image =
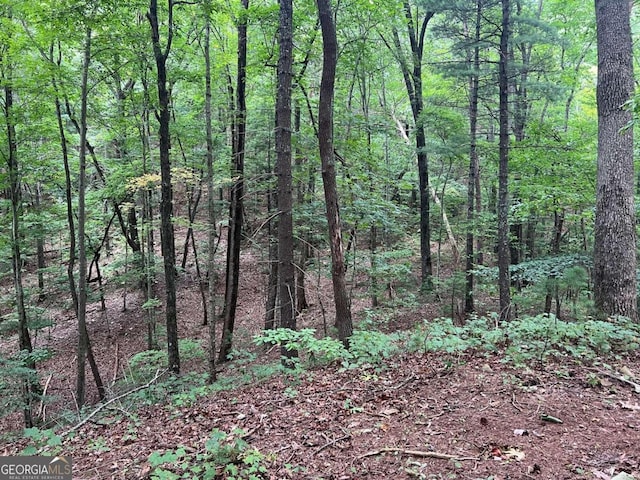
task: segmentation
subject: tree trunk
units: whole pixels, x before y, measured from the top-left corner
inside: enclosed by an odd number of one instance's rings
[[[296,312],[302,312],[308,308],[308,303],[306,295],[305,278],[306,280],[306,266],[310,253],[310,236],[306,228],[296,243],[299,253],[299,259],[297,268],[295,270],[295,290]],[[297,184],[296,192],[297,202],[300,207],[305,204],[305,192],[304,181],[301,179]],[[294,133],[300,134],[301,118],[301,108],[297,101],[294,108]],[[296,147],[295,164],[300,170],[304,163],[304,157],[300,147]],[[310,173],[311,177],[314,174]]]
[[[412,67],[411,71],[404,56],[397,29],[393,30],[395,52],[400,65],[411,106],[415,126],[417,161],[418,165],[419,187],[420,237],[421,267],[421,288],[429,290],[432,286],[432,262],[430,246],[431,237],[430,226],[429,180],[428,165],[428,157],[426,151],[426,136],[422,116],[424,105],[422,82],[422,66],[426,29],[435,12],[426,11],[421,23],[415,24],[409,1],[404,0],[403,5],[411,49]]]
[[[207,205],[209,226],[208,231],[208,255],[207,259],[208,281],[207,301],[208,299],[207,320],[209,330],[208,382],[213,383],[217,380],[216,363],[216,319],[215,315],[216,301],[215,249],[216,235],[216,217],[213,162],[214,158],[214,150],[212,122],[211,64],[210,41],[211,24],[209,5],[207,2],[205,14],[206,19],[204,52],[205,62],[205,108],[206,140],[207,150],[206,157],[207,179]]]
[[[265,305],[265,319],[264,330],[276,329],[276,313],[278,289],[278,250],[277,227],[277,215],[274,211],[277,206],[277,189],[270,187],[267,192],[267,212],[269,220],[267,225],[268,231],[268,266],[267,295]],[[276,171],[272,168],[271,145],[271,136],[269,136],[267,148],[267,171],[269,175],[274,175]]]
[[[233,125],[232,156],[233,165],[231,175],[235,180],[230,190],[229,221],[227,249],[225,298],[223,312],[223,329],[218,361],[223,362],[227,361],[232,347],[232,340],[234,329],[238,296],[240,264],[240,256],[243,222],[244,172],[244,157],[246,121],[246,93],[247,29],[247,19],[245,14],[249,6],[249,0],[242,0],[242,5],[245,12],[241,14],[238,26],[238,46],[237,69],[236,102],[234,109]]]
[[[317,0],[317,4],[323,39],[323,66],[319,102],[318,127],[319,148],[322,167],[322,176],[323,180],[332,259],[332,276],[334,296],[336,311],[336,324],[340,341],[347,347],[353,330],[350,301],[348,297],[345,280],[346,268],[342,240],[339,204],[336,181],[335,162],[333,143],[333,108],[334,90],[337,59],[337,40],[330,0]]]
[[[275,138],[277,158],[276,173],[278,181],[277,196],[278,211],[279,215],[278,222],[278,289],[281,327],[296,330],[295,293],[294,245],[292,207],[293,203],[291,132],[291,93],[293,50],[293,9],[292,0],[280,0],[279,50],[277,99],[276,104],[276,123]],[[282,347],[281,355],[286,358],[296,357],[298,352]]]
[[[500,126],[499,139],[499,175],[498,198],[498,256],[500,321],[508,321],[511,316],[510,276],[509,269],[510,263],[508,214],[509,210],[508,185],[509,139],[509,111],[508,98],[509,80],[508,76],[510,21],[510,0],[502,0],[502,29],[500,41],[499,86],[499,122]]]
[[[43,302],[46,296],[45,294],[44,271],[46,267],[44,234],[43,229],[44,227],[39,219],[37,226],[38,232],[36,242],[38,273],[38,301]],[[40,182],[36,182],[35,189],[35,209],[40,216],[42,212],[42,186]]]
[[[86,384],[85,365],[88,358],[101,400],[106,395],[91,348],[86,322],[87,298],[87,255],[85,230],[86,224],[86,160],[87,126],[88,76],[91,57],[91,39],[92,33],[90,27],[86,31],[82,72],[81,93],[79,174],[78,201],[78,279],[77,310],[78,332],[77,365],[76,398],[77,405],[81,408],[85,402]]]
[[[144,286],[147,320],[147,347],[150,351],[159,349],[156,330],[157,324],[157,309],[155,301],[157,296],[156,289],[155,246],[153,223],[154,214],[153,210],[154,198],[154,189],[147,187],[141,191],[142,201],[142,221],[145,226],[144,231],[145,260],[144,265]],[[151,103],[147,81],[145,76],[141,82],[143,86],[143,110],[139,127],[141,141],[143,174],[149,174],[148,166],[152,155],[150,143],[151,134],[150,117]]]
[[[86,281],[87,269],[86,243],[85,239],[86,209],[85,205],[86,193],[86,141],[87,129],[86,125],[89,63],[90,63],[91,35],[91,30],[87,29],[84,48],[84,57],[82,71],[80,131],[79,175],[78,198],[78,305],[77,311],[78,333],[77,359],[76,400],[78,407],[82,408],[85,402],[86,378],[85,373],[86,359],[88,348],[88,340],[86,322],[87,285]]]
[[[30,355],[33,350],[28,324],[28,320],[25,305],[25,297],[22,274],[22,256],[20,244],[21,240],[22,200],[20,173],[19,169],[16,131],[14,121],[12,79],[11,70],[12,66],[8,65],[4,76],[7,82],[4,87],[5,99],[4,108],[8,147],[7,168],[9,176],[9,189],[11,204],[11,231],[12,265],[16,311],[18,318],[18,348],[25,356],[24,367],[34,372],[33,377],[30,373],[23,381],[23,400],[24,404],[23,413],[25,429],[33,426],[34,422],[32,406],[36,396],[41,390],[36,379],[35,371],[36,365]]]
[[[173,195],[170,150],[170,113],[169,108],[170,100],[167,85],[167,74],[166,63],[171,47],[173,36],[173,0],[168,0],[168,8],[169,12],[167,40],[164,51],[160,44],[157,0],[150,0],[149,11],[147,15],[151,28],[151,36],[154,56],[157,69],[158,109],[157,116],[159,123],[159,147],[161,178],[161,203],[160,207],[161,227],[161,246],[163,258],[165,278],[165,312],[167,336],[168,366],[171,372],[175,374],[180,374],[180,362],[178,342],[176,293],[176,276],[174,230],[172,220],[173,211],[172,202]]]
[[[634,202],[634,159],[633,130],[629,125],[633,118],[632,111],[622,106],[633,98],[634,90],[632,38],[630,27],[631,3],[627,0],[595,0],[596,11],[598,56],[597,104],[598,108],[598,147],[594,261],[594,293],[595,307],[601,317],[620,315],[637,320],[635,207]]]
[[[476,0],[476,10],[474,40],[474,47],[469,59],[472,64],[472,71],[469,81],[469,135],[470,139],[469,152],[469,168],[467,190],[467,223],[465,269],[465,313],[470,314],[475,310],[474,301],[474,275],[473,270],[475,266],[474,236],[476,213],[475,195],[476,177],[479,171],[479,160],[477,148],[477,133],[479,92],[480,42],[482,11],[482,0]]]

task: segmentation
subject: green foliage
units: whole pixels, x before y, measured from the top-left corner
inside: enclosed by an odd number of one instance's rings
[[[293,330],[285,328],[279,328],[265,331],[254,338],[254,343],[258,345],[277,345],[282,346],[289,351],[296,351],[307,354],[311,364],[325,364],[349,357],[349,353],[341,342],[330,337],[320,338],[315,337],[316,330],[309,328],[298,330]]]
[[[0,355],[0,413],[0,417],[19,411],[26,407],[27,402],[34,402],[48,400],[41,396],[32,393],[32,397],[28,399],[24,398],[23,390],[23,386],[26,382],[34,386],[40,380],[37,371],[27,366],[31,363],[36,362],[40,362],[50,358],[51,352],[46,349],[36,349],[31,352],[22,351],[11,357],[7,358]]]
[[[245,432],[238,428],[228,434],[215,428],[205,444],[204,452],[188,453],[186,448],[180,447],[174,450],[164,452],[154,451],[148,459],[153,469],[150,478],[158,480],[186,478],[212,479],[223,478],[230,480],[258,480],[266,477],[267,469],[265,465],[268,459],[256,449],[251,447],[244,439]]]
[[[129,382],[136,383],[143,383],[151,378],[159,371],[164,370],[167,366],[167,352],[164,350],[146,350],[141,352],[134,354],[129,361],[126,370]],[[205,358],[206,354],[203,349],[199,341],[191,339],[182,339],[178,342],[182,360],[197,360]]]
[[[592,257],[579,253],[545,257],[522,262],[516,265],[510,266],[510,272],[512,281],[519,281],[525,284],[533,284],[544,281],[547,277],[558,278],[563,276],[564,272],[574,267],[590,267],[592,264]],[[478,266],[474,271],[477,278],[488,282],[495,282],[497,279],[497,267],[492,267]]]
[[[564,322],[551,315],[544,314],[520,318],[498,326],[494,319],[488,319],[484,317],[474,317],[463,326],[455,326],[451,319],[443,318],[423,322],[408,336],[407,345],[410,350],[443,352],[453,354],[473,350],[488,352],[504,352],[504,361],[519,365],[524,365],[534,362],[542,363],[550,359],[570,357],[578,361],[586,361],[632,351],[640,346],[640,325],[624,318],[618,318],[611,322],[593,320]]]
[[[62,451],[62,440],[60,436],[56,435],[53,429],[48,429],[42,430],[36,427],[24,429],[24,437],[30,440],[30,445],[22,450],[21,454],[26,456],[43,455],[56,455]]]
[[[399,352],[398,342],[400,337],[398,334],[387,334],[372,330],[356,330],[350,338],[350,346],[348,351],[341,342],[331,337],[317,338],[315,329],[302,329],[297,331],[281,328],[266,331],[254,338],[254,342],[259,345],[280,345],[289,350],[295,350],[302,354],[307,355],[310,365],[326,364],[341,361],[344,366],[351,367],[367,364],[378,365],[391,356]]]
[[[398,286],[404,286],[411,277],[412,269],[413,253],[411,249],[403,248],[405,249],[397,249],[380,251],[376,252],[371,260],[371,268],[367,271],[371,279],[371,293],[379,297],[379,300],[383,300],[383,294],[388,290],[391,297],[391,291]]]
[[[395,333],[389,334],[373,330],[355,330],[350,340],[349,347],[350,363],[354,365],[361,365],[365,364],[378,365],[387,359],[400,352],[399,342],[400,338],[400,334]]]

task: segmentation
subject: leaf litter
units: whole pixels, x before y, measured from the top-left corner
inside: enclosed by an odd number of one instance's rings
[[[596,369],[603,382],[590,383],[594,369],[565,358],[564,364],[547,365],[543,372],[515,368],[503,362],[502,356],[468,353],[454,356],[434,353],[401,355],[385,360],[382,368],[365,367],[347,370],[335,366],[316,369],[298,376],[281,374],[250,385],[201,397],[189,406],[158,404],[132,411],[113,409],[109,418],[93,418],[74,429],[74,434],[64,438],[62,453],[74,458],[74,479],[152,479],[151,454],[180,450],[188,455],[204,451],[213,430],[225,432],[244,431],[243,440],[263,454],[267,472],[256,478],[317,480],[404,479],[581,479],[640,480],[640,420],[637,388],[640,357],[638,351],[610,370]],[[102,365],[115,364],[143,348],[143,337],[134,333],[145,329],[144,322],[134,309],[120,313],[116,301],[112,299],[109,331],[91,322],[93,343],[106,347],[96,352]],[[256,261],[242,272],[252,280],[243,282],[239,323],[257,333],[261,326],[260,307],[260,278]],[[73,335],[58,335],[51,392],[69,405],[72,386],[65,372],[73,372]],[[198,289],[181,290],[181,334],[188,338],[206,338],[206,329],[200,326]],[[426,310],[397,317],[397,325],[406,326],[434,314]],[[27,445],[25,439],[0,445],[0,455],[16,455]],[[301,321],[322,316],[312,308]],[[569,375],[556,375],[559,370],[568,371]],[[544,415],[563,422],[544,420]]]

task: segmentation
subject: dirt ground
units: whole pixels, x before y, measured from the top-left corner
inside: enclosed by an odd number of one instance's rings
[[[383,368],[364,367],[345,371],[336,366],[321,368],[299,375],[280,375],[244,387],[201,398],[188,408],[162,403],[134,412],[113,410],[107,425],[100,414],[64,440],[61,453],[73,457],[75,479],[144,479],[150,476],[149,454],[184,447],[188,454],[202,452],[214,428],[229,433],[242,428],[244,441],[263,454],[268,479],[322,479],[326,480],[389,479],[610,479],[623,472],[640,480],[640,388],[612,376],[611,372],[625,372],[640,380],[640,352],[612,362],[607,365],[582,365],[570,360],[545,366],[543,370],[516,369],[501,361],[501,355],[469,354],[454,356],[442,354],[403,355],[389,359]],[[124,312],[122,291],[110,295],[105,313],[92,306],[88,323],[99,363],[108,384],[121,377],[128,358],[145,347],[145,326],[138,296],[130,292]],[[36,341],[50,346],[57,354],[41,367],[49,381],[47,393],[58,399],[44,411],[48,419],[73,404],[75,335],[72,315],[59,310],[56,328],[39,335]],[[244,256],[243,262],[238,323],[238,341],[245,341],[264,324],[264,266],[258,258]],[[196,280],[184,276],[178,297],[181,337],[206,339],[207,327],[201,327],[202,312]],[[329,287],[324,280],[310,290],[311,309],[301,317],[300,326],[322,328],[323,319],[331,317]],[[428,305],[417,311],[398,312],[392,320],[396,328],[404,328],[419,319],[436,317],[438,306]],[[0,445],[0,455],[14,455],[28,444],[23,439]],[[19,428],[20,416],[9,416],[0,425],[5,432]],[[354,310],[360,315],[368,299],[355,299]],[[0,348],[11,349],[13,338],[3,340]],[[185,364],[185,371],[203,369],[202,365]],[[220,376],[235,374],[225,366]],[[61,433],[73,423],[56,427]]]

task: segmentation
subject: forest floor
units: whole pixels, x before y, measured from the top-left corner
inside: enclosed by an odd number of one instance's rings
[[[81,425],[79,416],[55,427],[63,442],[54,453],[73,457],[75,479],[129,479],[162,478],[205,478],[206,465],[211,463],[211,432],[225,432],[220,444],[241,453],[238,468],[247,470],[234,478],[353,480],[364,479],[615,479],[640,477],[640,388],[624,378],[640,383],[640,352],[602,364],[585,364],[569,359],[532,368],[510,366],[500,353],[470,352],[458,355],[429,353],[402,354],[388,358],[379,366],[365,365],[352,369],[328,366],[297,373],[278,373],[232,389],[179,402],[167,400],[133,409],[124,401],[115,402]],[[145,321],[139,296],[130,292],[124,312],[122,290],[110,295],[105,312],[92,305],[88,325],[104,380],[112,386],[126,375],[127,360],[146,347]],[[51,421],[74,405],[75,349],[74,318],[60,309],[55,328],[39,335],[35,344],[49,346],[56,354],[41,367],[48,382],[47,393],[57,399],[41,412]],[[264,263],[249,254],[243,257],[236,343],[250,349],[250,337],[261,330],[264,320]],[[180,337],[206,341],[208,328],[202,326],[202,310],[196,281],[183,275],[178,296]],[[319,277],[310,299],[313,304],[300,318],[300,327],[322,328],[324,319],[332,319],[328,280]],[[409,329],[416,322],[438,316],[440,305],[432,303],[416,308],[396,308],[386,327],[391,330]],[[6,441],[0,445],[0,455],[18,455],[31,441],[7,433],[19,429],[20,416],[13,414],[0,422]],[[164,473],[153,469],[151,455],[179,450],[178,455],[168,455]],[[222,365],[220,378],[236,377],[247,366]],[[183,372],[203,371],[205,361],[183,363]],[[367,298],[354,299],[355,317],[362,318]],[[188,462],[191,476],[170,476]],[[2,350],[14,349],[15,337],[1,341]],[[257,362],[273,361],[277,352],[257,356]],[[247,472],[253,467],[263,467],[264,473],[251,478]],[[623,372],[628,376],[617,380],[614,372]],[[227,478],[220,467],[216,478]],[[96,402],[96,392],[91,392],[89,401]],[[62,434],[75,426],[73,435]],[[618,476],[624,472],[634,477]]]

